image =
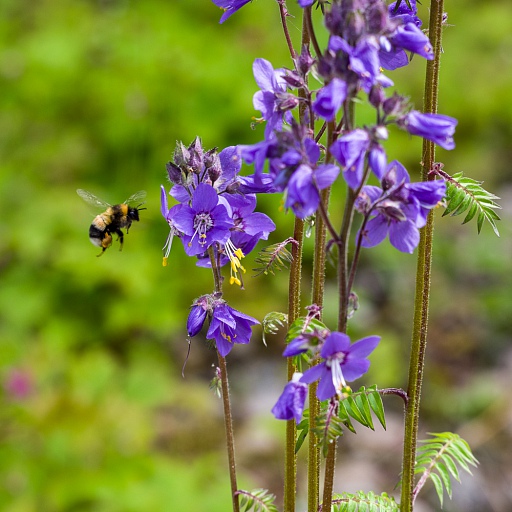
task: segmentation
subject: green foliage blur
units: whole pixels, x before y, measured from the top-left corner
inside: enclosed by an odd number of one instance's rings
[[[12,512],[93,512],[200,511],[226,511],[230,505],[220,404],[206,387],[216,358],[200,341],[193,340],[184,380],[181,374],[187,351],[185,320],[193,298],[212,289],[211,277],[185,256],[178,240],[164,269],[160,253],[169,231],[160,214],[159,186],[166,183],[165,163],[170,159],[177,139],[187,144],[198,134],[207,148],[260,141],[263,127],[252,130],[253,59],[263,56],[277,66],[290,66],[274,0],[258,0],[249,4],[222,26],[217,23],[221,13],[209,0],[39,0],[0,0],[0,195],[3,214],[0,234],[0,509]],[[434,261],[431,336],[424,405],[429,428],[466,429],[466,440],[476,436],[485,457],[504,468],[512,466],[501,446],[511,438],[494,420],[506,398],[501,372],[511,363],[512,303],[511,233],[512,89],[512,24],[508,2],[451,1],[441,75],[440,112],[459,118],[455,152],[438,151],[448,173],[458,172],[485,181],[485,188],[504,198],[499,240],[487,225],[478,238],[475,225],[460,226],[460,218],[438,218]],[[356,285],[362,307],[353,321],[353,336],[375,331],[387,339],[373,363],[370,384],[404,387],[406,380],[415,261],[385,245],[365,254]],[[281,460],[267,454],[275,451],[282,425],[276,426],[268,412],[280,390],[263,390],[264,408],[251,402],[260,371],[273,373],[279,387],[285,381],[284,369],[270,362],[282,352],[282,335],[263,348],[257,332],[253,344],[233,351],[234,397],[243,412],[235,419],[240,430],[257,424],[269,435],[259,460],[253,453],[242,463],[257,486],[273,486],[279,480]],[[88,238],[88,226],[96,214],[74,193],[82,187],[114,205],[142,188],[148,191],[147,208],[125,238],[123,253],[115,243],[100,259]],[[250,256],[245,291],[228,289],[226,296],[233,306],[261,320],[269,310],[286,310],[287,276],[250,278]],[[418,173],[422,142],[396,131],[387,146],[391,158],[400,158],[412,174]],[[409,68],[392,74],[398,90],[410,96],[420,109],[424,62],[416,56]],[[270,244],[291,236],[292,216],[281,211],[280,197],[262,198],[260,207],[279,224]],[[297,41],[300,31],[299,8],[289,1],[291,36]],[[327,286],[326,319],[336,319],[335,283]],[[305,257],[305,305],[311,258]],[[255,436],[245,433],[245,446],[255,445]],[[478,438],[482,427],[497,430]],[[263,463],[267,477],[254,468]]]

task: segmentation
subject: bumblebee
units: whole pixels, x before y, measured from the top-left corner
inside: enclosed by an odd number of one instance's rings
[[[124,203],[112,205],[100,199],[90,192],[78,188],[77,194],[90,205],[100,208],[105,208],[105,211],[94,218],[89,229],[89,237],[91,242],[95,245],[102,248],[102,252],[96,256],[100,257],[108,247],[112,246],[112,234],[117,233],[121,251],[123,247],[124,234],[121,230],[123,227],[128,232],[133,221],[139,221],[139,211],[147,209],[139,207],[145,203],[140,203],[136,206],[131,206],[136,203],[145,199],[146,195],[146,191],[141,191],[137,192],[128,198]]]

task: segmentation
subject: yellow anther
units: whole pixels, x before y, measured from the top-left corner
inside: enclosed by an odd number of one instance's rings
[[[168,257],[163,257],[162,266],[166,267],[168,264]]]

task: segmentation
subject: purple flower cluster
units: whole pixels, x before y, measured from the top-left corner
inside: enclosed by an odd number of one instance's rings
[[[172,240],[175,235],[180,238],[188,255],[197,257],[199,265],[207,266],[211,263],[206,251],[213,246],[219,267],[231,263],[231,282],[241,285],[241,276],[245,270],[241,263],[241,259],[252,250],[260,239],[267,239],[270,232],[275,229],[275,225],[267,215],[255,212],[256,201],[255,192],[272,190],[266,181],[261,179],[257,185],[253,176],[241,177],[237,176],[241,166],[241,160],[238,148],[230,147],[218,153],[214,150],[203,152],[200,140],[196,139],[188,148],[179,143],[174,155],[174,161],[167,164],[169,178],[173,185],[169,194],[179,203],[169,208],[166,189],[161,186],[161,212],[171,228],[165,247],[164,265],[166,264],[171,248]]]
[[[393,161],[387,166],[387,171],[382,180],[382,188],[374,186],[363,186],[356,203],[357,210],[365,216],[368,221],[364,223],[360,233],[362,247],[372,247],[382,242],[388,234],[392,245],[401,252],[412,253],[419,242],[419,228],[425,226],[428,212],[437,205],[445,195],[446,191],[445,181],[435,181],[416,183],[410,183],[410,178],[405,168],[397,161]]]
[[[355,2],[333,2],[325,15],[325,24],[330,34],[327,50],[315,60],[305,48],[295,60],[295,69],[275,68],[265,59],[257,59],[253,65],[254,78],[261,89],[254,94],[254,105],[262,114],[261,120],[266,122],[264,140],[253,145],[240,147],[242,157],[246,163],[255,165],[255,184],[271,186],[276,190],[285,193],[285,207],[291,209],[297,217],[303,219],[314,214],[319,206],[321,191],[333,184],[340,172],[350,188],[359,192],[371,172],[381,181],[387,169],[387,157],[382,144],[388,137],[388,125],[394,124],[414,135],[429,139],[445,149],[454,149],[453,137],[457,120],[448,116],[422,113],[412,110],[407,99],[397,95],[386,97],[385,89],[393,83],[381,73],[381,68],[392,69],[409,63],[405,51],[415,53],[427,59],[433,58],[432,49],[427,37],[420,29],[421,22],[417,16],[416,2],[393,4],[389,7],[381,0],[359,0]],[[361,91],[367,92],[369,102],[376,111],[377,125],[337,132],[333,143],[326,149],[313,138],[313,118],[328,122],[335,121],[341,111],[347,116],[347,104]],[[316,91],[308,89],[306,77],[314,69],[317,77],[323,78],[325,85]],[[292,113],[302,102],[303,108],[303,122],[299,125]],[[313,2],[299,2],[302,7],[310,6]],[[237,9],[243,6],[237,2]]]
[[[219,353],[223,358],[230,352],[235,344],[248,344],[250,340],[253,325],[260,324],[257,320],[234,309],[227,305],[226,301],[211,295],[206,295],[197,299],[192,305],[187,322],[187,330],[190,337],[197,335],[201,330],[206,319],[210,319],[209,329],[206,335],[207,339],[214,340]]]
[[[295,374],[293,379],[287,385],[271,411],[277,419],[289,420],[294,419],[299,424],[303,412],[308,384],[318,381],[317,398],[322,401],[341,396],[343,388],[351,381],[358,379],[368,371],[370,363],[367,358],[379,343],[381,337],[375,336],[366,337],[352,344],[346,334],[339,332],[332,332],[324,336],[301,336],[291,341],[284,353],[285,356],[290,357],[309,351],[320,358],[318,363],[310,367],[303,375]],[[315,343],[308,342],[315,338]]]

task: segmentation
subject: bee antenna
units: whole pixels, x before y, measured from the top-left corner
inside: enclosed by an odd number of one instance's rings
[[[137,210],[147,210],[147,208],[140,208],[140,206],[141,206],[146,203],[142,203],[137,206]]]

